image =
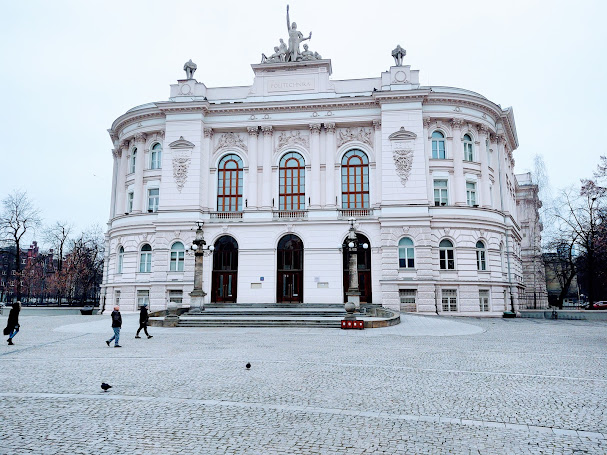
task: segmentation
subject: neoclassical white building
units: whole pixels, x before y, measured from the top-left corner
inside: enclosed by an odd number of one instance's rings
[[[204,239],[215,248],[204,257],[203,288],[207,293],[205,303],[296,303],[311,304],[344,302],[347,276],[345,240],[352,217],[361,246],[358,255],[361,300],[404,311],[469,315],[497,315],[517,304],[523,288],[521,257],[521,231],[517,218],[513,152],[518,144],[513,112],[472,91],[457,88],[419,85],[419,72],[407,66],[394,66],[377,77],[352,80],[332,80],[330,59],[309,58],[282,62],[276,55],[252,66],[253,80],[251,86],[209,87],[191,77],[171,85],[169,100],[136,106],[114,121],[109,132],[113,142],[114,166],[106,260],[102,293],[106,305],[120,304],[123,310],[135,310],[138,303],[149,302],[152,310],[165,309],[170,301],[188,307],[194,280],[194,257],[190,250],[198,221],[204,221]]]

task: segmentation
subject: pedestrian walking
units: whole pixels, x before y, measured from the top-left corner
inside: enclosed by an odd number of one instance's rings
[[[10,335],[7,341],[9,345],[14,345],[12,340],[19,331],[20,327],[19,320],[19,315],[21,308],[21,303],[22,302],[18,301],[13,304],[8,316],[7,325],[4,331],[4,335]]]
[[[139,325],[139,329],[137,330],[135,338],[137,339],[142,338],[138,335],[143,328],[143,330],[148,339],[152,338],[153,336],[148,333],[147,329],[149,318],[149,316],[146,303],[144,303],[141,308],[140,310]]]
[[[111,314],[112,322],[112,327],[115,334],[110,339],[105,341],[108,347],[109,347],[112,340],[115,340],[114,348],[122,347],[119,344],[120,331],[122,323],[122,320],[119,306],[114,306],[114,310]]]

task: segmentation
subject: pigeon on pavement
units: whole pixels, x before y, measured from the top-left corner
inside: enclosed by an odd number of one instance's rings
[[[248,363],[245,365],[247,370],[251,368],[251,366],[250,362],[246,362]]]
[[[112,386],[104,382],[101,385],[101,387],[104,391],[105,392],[109,391],[107,390],[113,387]]]

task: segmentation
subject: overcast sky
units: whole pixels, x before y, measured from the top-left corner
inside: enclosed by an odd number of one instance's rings
[[[24,190],[41,210],[45,224],[69,219],[79,230],[96,223],[104,227],[108,219],[112,170],[111,141],[106,131],[115,118],[136,105],[168,99],[170,84],[183,77],[182,64],[190,58],[199,66],[195,78],[209,86],[251,85],[254,76],[249,64],[258,63],[262,52],[269,55],[281,36],[286,39],[285,1],[127,0],[47,1],[4,1],[0,3],[0,83],[2,90],[0,165],[0,199],[15,189]],[[504,2],[435,0],[431,2],[395,1],[342,1],[290,0],[291,19],[303,33],[314,32],[309,48],[332,60],[333,79],[377,77],[394,63],[390,53],[398,42],[408,51],[404,62],[419,70],[421,84],[454,86],[476,91],[503,107],[513,106],[520,147],[515,151],[516,173],[533,169],[533,156],[540,153],[544,158],[553,188],[571,185],[592,174],[601,154],[607,154],[605,143],[607,64],[607,9],[605,1],[516,1]]]

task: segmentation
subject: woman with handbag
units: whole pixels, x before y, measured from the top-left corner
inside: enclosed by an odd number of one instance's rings
[[[21,308],[21,303],[22,302],[18,301],[13,304],[9,314],[6,328],[4,330],[4,335],[10,335],[7,341],[10,346],[15,344],[11,341],[19,331],[20,326],[18,321],[19,317],[19,313]]]

